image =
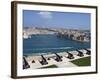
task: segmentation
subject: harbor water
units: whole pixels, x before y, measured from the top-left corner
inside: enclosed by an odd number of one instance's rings
[[[31,38],[25,39],[23,39],[23,55],[36,55],[45,54],[57,52],[61,52],[74,50],[79,49],[90,48],[90,42],[81,42],[77,41],[64,38],[57,37],[56,35],[52,35],[48,34],[50,35],[31,35]]]

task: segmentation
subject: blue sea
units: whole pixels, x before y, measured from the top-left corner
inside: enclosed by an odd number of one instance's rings
[[[80,42],[64,38],[60,38],[55,35],[32,35],[31,38],[25,39],[23,39],[23,55],[34,55],[47,54],[51,52],[51,53],[58,52],[69,51],[73,50],[86,48],[90,48],[90,42]]]

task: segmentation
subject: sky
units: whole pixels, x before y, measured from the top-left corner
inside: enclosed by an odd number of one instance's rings
[[[42,11],[28,10],[23,10],[23,26],[26,27],[38,27],[43,28],[41,27],[46,28],[60,28],[75,29],[82,29],[89,30],[91,25],[90,26],[91,22],[91,14],[89,13],[82,13],[68,12],[62,12],[48,11]]]

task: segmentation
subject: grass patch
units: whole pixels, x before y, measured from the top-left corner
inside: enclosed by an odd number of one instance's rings
[[[53,65],[49,65],[51,66],[42,67],[39,69],[46,68],[57,68],[59,66]]]
[[[77,65],[78,66],[90,66],[91,64],[91,57],[89,56],[90,57],[81,58],[76,60],[70,61],[73,63]]]

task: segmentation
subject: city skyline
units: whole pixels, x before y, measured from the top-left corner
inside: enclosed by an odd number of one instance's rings
[[[62,12],[48,11],[41,11],[27,10],[23,10],[23,26],[26,27],[33,27],[48,28],[59,28],[74,29],[80,29],[89,30],[91,25],[91,20],[90,22],[91,18],[91,14],[89,13],[83,13],[69,12]]]

